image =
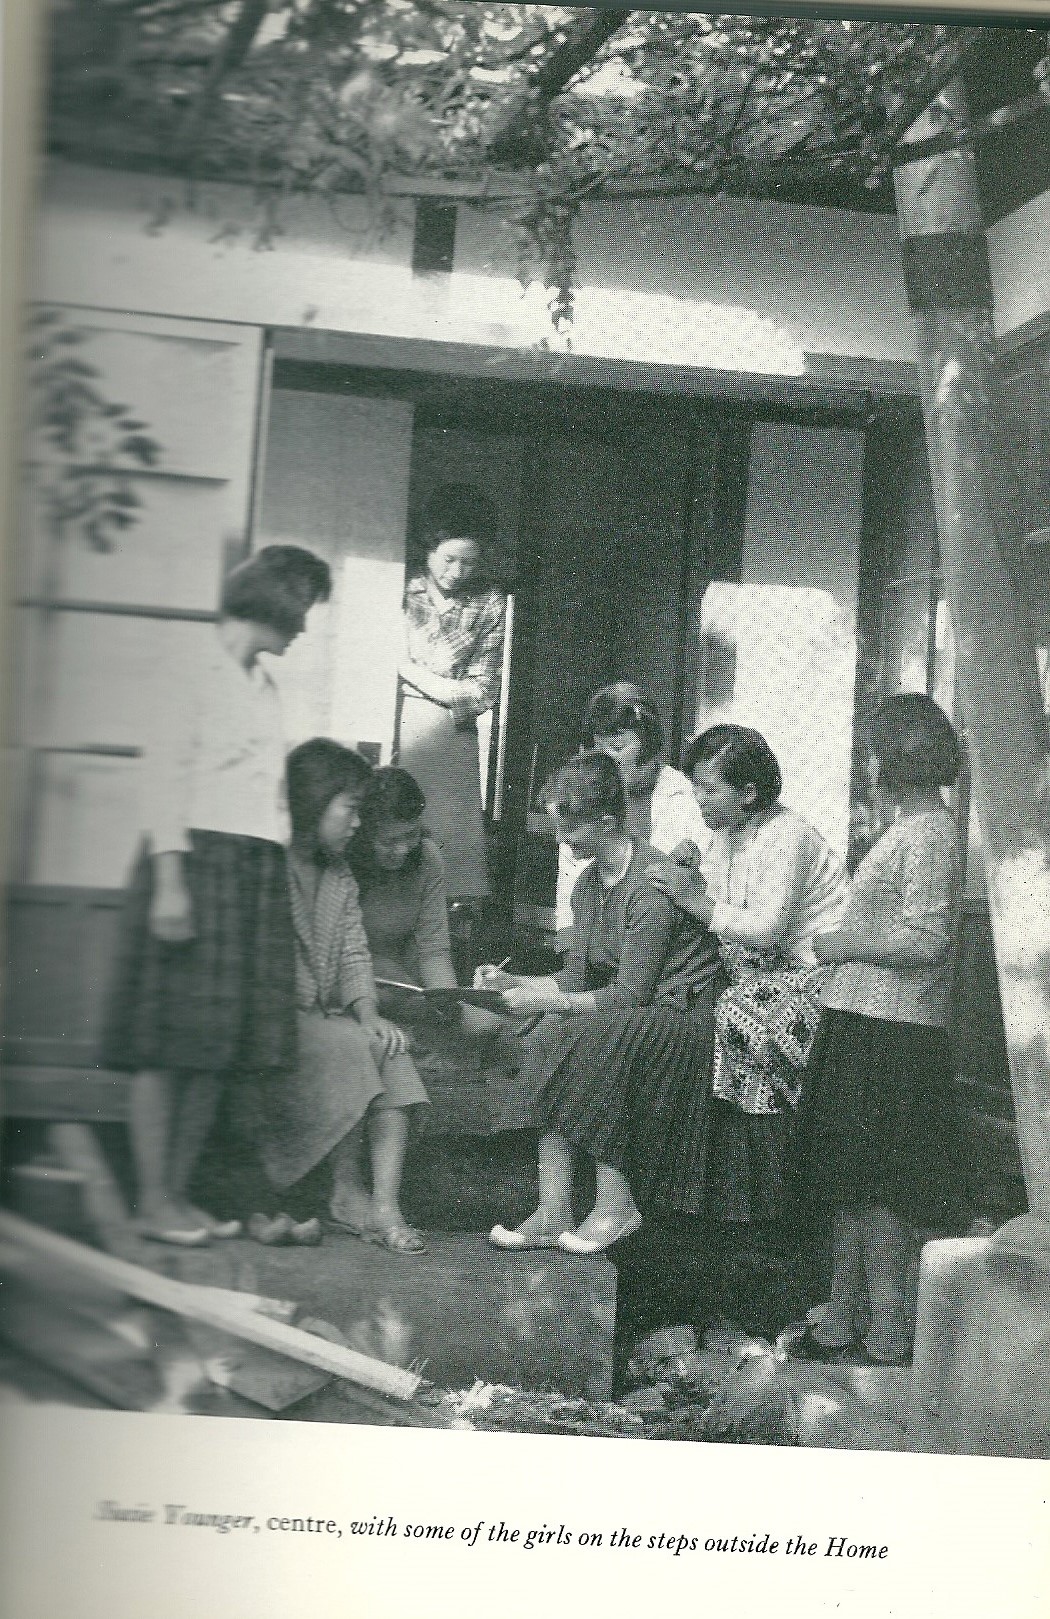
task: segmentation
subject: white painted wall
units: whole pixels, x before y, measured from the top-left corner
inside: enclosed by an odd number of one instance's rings
[[[398,661],[402,644],[402,606],[413,408],[403,401],[276,390],[272,398],[257,542],[303,543],[328,559],[334,576],[331,604],[314,609],[310,631],[270,667],[281,692],[286,735],[292,743],[323,733],[351,745],[377,741],[387,763],[393,738]]]
[[[753,429],[749,485],[740,584],[714,583],[705,595],[701,629],[736,650],[732,693],[720,707],[697,710],[697,729],[725,719],[760,729],[778,757],[784,777],[784,801],[808,818],[844,857],[848,843],[850,770],[855,681],[858,555],[862,510],[864,438],[861,432],[761,422]]]
[[[256,246],[260,214],[244,188],[203,184],[190,211],[182,187],[170,181],[56,163],[48,172],[40,218],[35,284],[42,299],[283,327],[522,348],[553,339],[543,287],[521,293],[514,237],[493,211],[461,207],[452,278],[411,276],[412,209],[410,202],[395,203],[382,230],[360,198],[292,198],[281,213],[282,232],[266,250]],[[900,362],[913,359],[912,327],[904,299],[894,218],[722,198],[586,204],[576,233],[580,283],[572,345],[575,354],[792,377],[804,374],[807,353]]]
[[[579,287],[575,302],[573,351],[765,374],[801,375],[807,353],[906,362],[915,359],[912,328],[903,287],[896,217],[723,197],[594,202],[583,205],[574,234]],[[491,317],[504,323],[509,336],[523,327],[522,296],[516,281],[515,241],[490,211],[460,209],[455,268],[463,278],[463,295],[479,275],[493,278],[489,299]],[[545,295],[536,287],[524,301],[534,320],[546,320]]]
[[[995,299],[997,332],[1004,337],[1024,323],[1050,311],[1050,191],[1045,191],[990,228],[987,236]]]

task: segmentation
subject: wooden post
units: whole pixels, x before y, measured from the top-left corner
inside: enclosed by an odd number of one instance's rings
[[[1050,1218],[1050,748],[1039,686],[1035,643],[1025,599],[1023,542],[1016,503],[1006,497],[991,366],[996,353],[988,260],[971,150],[965,143],[919,157],[896,169],[896,194],[908,295],[916,321],[921,394],[947,598],[956,639],[958,680],[984,846],[991,917],[1022,1162],[1031,1211]],[[908,143],[966,130],[968,114],[964,88],[956,79],[908,131]]]

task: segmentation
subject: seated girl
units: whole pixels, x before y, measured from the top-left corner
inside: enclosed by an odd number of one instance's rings
[[[453,988],[457,982],[450,941],[444,857],[423,823],[426,798],[414,777],[402,768],[384,767],[372,772],[360,804],[360,826],[349,847],[348,858],[359,887],[361,910],[376,978],[427,988]],[[413,1018],[413,1039],[425,1047],[440,1049],[449,1044],[450,1025],[438,1023],[415,997],[386,992],[380,994],[380,1005],[396,1007],[398,1015]],[[461,1018],[452,1024],[452,1045],[462,1049],[461,1032],[489,1032],[499,1021],[477,1008],[462,1007]]]
[[[294,749],[286,766],[292,833],[289,867],[296,954],[299,1055],[297,1070],[270,1083],[263,1098],[261,1153],[266,1172],[277,1188],[288,1188],[327,1159],[332,1173],[330,1215],[341,1228],[400,1254],[424,1253],[426,1243],[404,1218],[398,1204],[410,1109],[429,1100],[398,1027],[379,1015],[372,965],[354,877],[345,859],[346,846],[359,823],[359,807],[371,769],[357,753],[321,737]],[[372,1176],[370,1191],[363,1172],[366,1150]]]
[[[736,1222],[777,1221],[784,1215],[788,1140],[806,1063],[820,1017],[819,992],[828,974],[816,966],[813,935],[838,924],[848,900],[848,880],[841,861],[811,824],[780,802],[782,780],[778,761],[760,732],[724,723],[703,732],[689,745],[683,762],[713,840],[702,858],[684,848],[652,870],[653,884],[686,913],[705,923],[719,938],[723,962],[732,980],[716,1006],[711,1212],[720,1220]]]
[[[553,776],[544,793],[557,838],[587,864],[573,889],[573,931],[568,963],[554,978],[521,978],[491,967],[478,968],[477,983],[501,989],[509,1013],[543,1016],[525,1040],[517,1087],[496,1107],[496,1129],[539,1128],[539,1206],[515,1231],[494,1227],[492,1243],[507,1249],[559,1246],[575,1254],[598,1254],[635,1230],[648,1207],[698,1214],[702,1211],[718,948],[708,929],[677,909],[646,880],[654,855],[649,845],[629,833],[624,783],[617,765],[608,755],[594,751],[572,760]],[[596,1205],[577,1229],[572,1210],[573,1148],[587,1151],[596,1161]]]

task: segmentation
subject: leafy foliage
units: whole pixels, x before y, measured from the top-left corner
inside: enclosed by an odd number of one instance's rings
[[[133,469],[152,468],[159,462],[160,448],[131,407],[108,400],[100,389],[101,373],[84,355],[85,333],[64,323],[54,310],[40,310],[30,319],[29,417],[30,463],[48,530],[54,538],[78,531],[95,551],[112,552],[118,535],[134,526],[141,503],[129,474]]]
[[[52,146],[75,157],[151,167],[195,178],[234,179],[266,188],[268,231],[275,225],[275,200],[292,191],[363,191],[378,201],[417,182],[473,184],[482,196],[501,198],[531,257],[543,266],[559,318],[569,314],[572,276],[571,221],[582,199],[597,194],[684,190],[782,196],[793,183],[843,178],[876,190],[885,184],[896,142],[975,31],[936,25],[637,11],[610,14],[569,7],[477,4],[467,0],[55,0],[50,108]]]

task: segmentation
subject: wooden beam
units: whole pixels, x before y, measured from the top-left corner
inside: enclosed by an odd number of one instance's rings
[[[1004,480],[1009,463],[999,440],[991,364],[996,354],[991,287],[972,150],[959,146],[896,168],[894,183],[918,342],[920,385],[945,585],[956,641],[957,675],[983,837],[991,919],[1023,1169],[1031,1211],[1050,1217],[1050,746],[1040,687],[1034,635],[1028,613],[1019,500]],[[965,93],[958,79],[946,87],[908,133],[917,142],[969,124]]]
[[[208,1326],[395,1399],[411,1401],[420,1385],[421,1377],[253,1311],[203,1286],[176,1281],[72,1241],[5,1212],[0,1212],[0,1240],[51,1263],[55,1267],[169,1312],[184,1320]]]

